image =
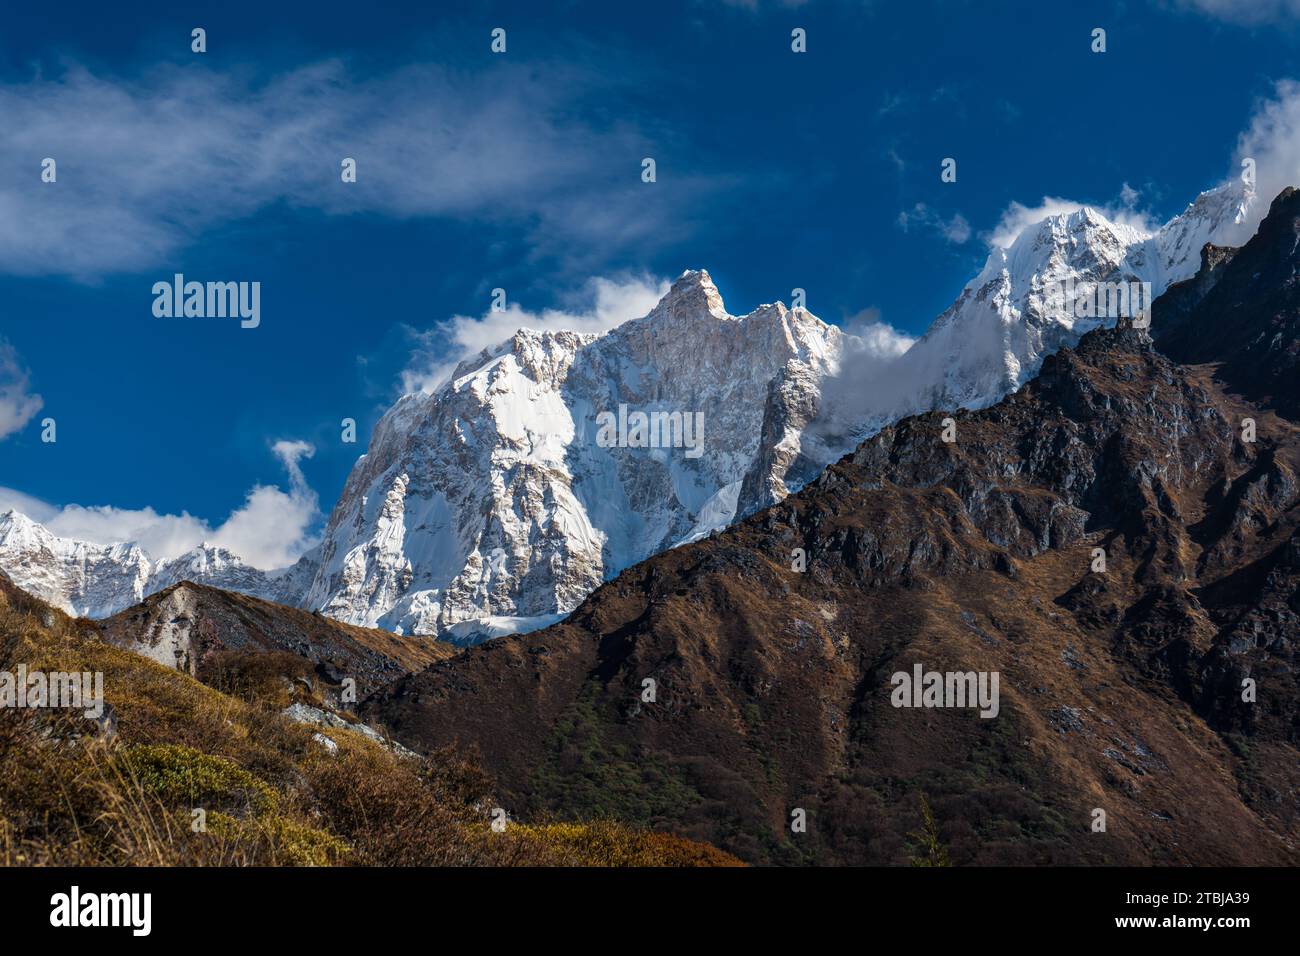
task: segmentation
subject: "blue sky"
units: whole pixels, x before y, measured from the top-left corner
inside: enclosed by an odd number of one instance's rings
[[[1297,23],[1295,0],[1095,3],[895,2],[462,3],[444,14],[433,4],[63,3],[54,18],[42,7],[10,7],[0,38],[0,503],[91,538],[137,537],[153,550],[172,551],[196,535],[223,540],[265,565],[294,556],[318,529],[378,417],[397,396],[500,331],[482,319],[498,286],[522,315],[601,326],[632,314],[684,268],[708,268],[734,315],[806,288],[810,310],[832,323],[882,322],[911,335],[921,333],[984,262],[990,238],[1051,196],[1160,223],[1231,174],[1244,145],[1273,157],[1271,183],[1294,180]],[[246,331],[236,321],[154,318],[152,286],[179,271],[189,279],[261,282],[261,326]],[[359,444],[340,441],[342,418],[358,420]],[[342,157],[357,158],[358,182],[340,182]],[[942,158],[958,160],[957,183],[940,182]],[[57,159],[57,183],[40,182],[42,158]],[[207,30],[207,53],[191,53],[191,28]],[[806,29],[808,53],[790,52],[792,28]],[[641,183],[641,159],[656,159],[657,183]],[[1107,29],[1107,52],[1090,51],[1092,28]],[[506,29],[506,53],[489,51],[492,28]],[[57,421],[57,443],[40,441],[44,418]]]

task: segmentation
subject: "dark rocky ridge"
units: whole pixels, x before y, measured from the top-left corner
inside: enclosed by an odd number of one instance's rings
[[[1097,331],[1045,361],[1039,378],[991,409],[955,413],[957,441],[942,442],[944,412],[909,418],[873,437],[798,494],[707,540],[656,556],[601,587],[565,622],[540,632],[495,641],[398,681],[369,699],[362,710],[417,750],[457,742],[475,745],[518,811],[580,817],[605,813],[677,829],[758,862],[905,863],[914,852],[908,834],[919,827],[918,795],[927,794],[955,863],[1293,864],[1300,861],[1300,703],[1296,651],[1300,588],[1300,432],[1295,379],[1299,193],[1281,194],[1255,239],[1236,252],[1207,249],[1203,271],[1157,301],[1152,325],[1175,363],[1133,327]],[[920,662],[927,670],[998,671],[1002,712],[986,721],[970,710],[894,708],[889,677]],[[807,811],[808,833],[790,832],[794,808]],[[1257,420],[1257,441],[1240,440],[1247,416]],[[1107,832],[1092,832],[1095,809],[1106,810]],[[1257,701],[1241,700],[1246,678],[1256,683]],[[1091,570],[1097,547],[1105,550],[1106,572]],[[656,702],[640,699],[646,679],[655,681]],[[806,571],[793,570],[797,549],[806,554]]]
[[[1209,246],[1203,254],[1203,273],[1208,273],[1213,281],[1183,283],[1177,308],[1168,308],[1162,322],[1153,322],[1163,351],[1180,362],[1220,362],[1219,375],[1230,387],[1252,401],[1265,404],[1292,419],[1300,418],[1300,304],[1297,247],[1300,243],[1300,192],[1290,186],[1276,197],[1255,239],[1242,250],[1250,253],[1241,257]]]

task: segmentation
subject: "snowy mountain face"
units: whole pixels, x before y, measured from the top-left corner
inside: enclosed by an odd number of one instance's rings
[[[133,603],[144,594],[151,570],[149,559],[138,546],[121,544],[106,547],[56,537],[42,526],[13,511],[0,516],[0,554],[3,558],[2,568],[19,587],[70,614],[107,616]]]
[[[1074,343],[1088,331],[1124,318],[1138,318],[1134,305],[1140,297],[1147,307],[1173,283],[1192,277],[1200,266],[1200,252],[1204,244],[1241,245],[1249,238],[1248,215],[1256,196],[1251,186],[1235,181],[1200,195],[1183,213],[1152,234],[1111,220],[1089,208],[1047,218],[1025,229],[1007,248],[994,249],[982,270],[901,359],[882,368],[859,369],[850,358],[844,363],[844,384],[828,383],[818,416],[803,437],[804,456],[790,465],[805,481],[862,440],[904,416],[932,410],[988,407],[1036,376],[1045,356]],[[1133,292],[1127,308],[1115,308],[1117,294]]]
[[[1255,195],[1248,185],[1233,183],[1202,195],[1187,210],[1153,235],[1113,222],[1091,209],[1051,217],[1023,231],[1008,249],[993,251],[984,268],[913,349],[907,367],[921,373],[942,364],[944,375],[921,379],[934,390],[923,404],[927,408],[980,407],[992,404],[1036,374],[1044,357],[1099,326],[1114,324],[1119,315],[1103,315],[1101,296],[1093,294],[1101,284],[1146,285],[1150,299],[1159,296],[1170,284],[1191,277],[1200,266],[1200,251],[1205,243],[1238,244],[1249,237],[1237,232]],[[1059,292],[1072,287],[1073,301],[1063,301]]]
[[[687,272],[650,314],[601,335],[521,330],[507,343],[463,364],[436,394],[407,395],[384,417],[329,520],[306,604],[340,620],[466,641],[550,622],[572,609],[601,582],[643,558],[726,525],[774,482],[772,463],[798,451],[798,433],[814,412],[818,382],[836,371],[846,336],[805,311],[772,304],[739,319],[728,314],[707,272]],[[781,427],[765,427],[771,408],[780,408]]]
[[[468,643],[553,622],[617,572],[666,548],[703,536],[798,489],[858,442],[902,416],[932,409],[988,407],[1035,375],[1045,356],[1118,317],[1110,310],[1078,307],[1136,283],[1150,300],[1197,271],[1203,244],[1241,245],[1253,190],[1235,182],[1201,195],[1185,212],[1152,234],[1110,220],[1090,209],[1046,218],[991,254],[984,268],[906,354],[885,358],[803,310],[768,304],[739,319],[728,314],[707,272],[685,272],[651,313],[603,334],[519,330],[509,341],[464,363],[436,393],[406,395],[384,416],[345,485],[319,546],[286,572],[261,572],[227,552],[205,546],[161,564],[133,545],[102,546],[62,539],[18,514],[0,515],[0,567],[25,589],[70,612],[104,617],[184,578],[318,611],[343,621]]]
[[[70,614],[95,618],[110,616],[183,579],[279,601],[285,600],[285,577],[250,568],[229,551],[204,544],[166,563],[153,561],[140,547],[130,544],[98,545],[56,536],[41,525],[12,510],[0,516],[0,566],[19,587]]]

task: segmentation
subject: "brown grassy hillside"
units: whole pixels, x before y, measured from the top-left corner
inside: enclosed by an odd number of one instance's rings
[[[496,804],[486,779],[471,762],[447,749],[420,760],[404,757],[347,729],[327,729],[336,751],[313,739],[314,730],[281,717],[282,698],[249,693],[244,700],[219,692],[182,673],[101,641],[95,624],[73,620],[20,591],[0,573],[0,670],[102,672],[107,709],[98,722],[72,710],[0,708],[0,864],[11,865],[733,865],[736,861],[710,847],[605,821],[583,826],[509,824],[501,834],[489,829],[489,811]],[[194,810],[204,811],[204,827],[196,829]]]

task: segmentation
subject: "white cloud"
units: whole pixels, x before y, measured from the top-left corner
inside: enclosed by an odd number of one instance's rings
[[[959,212],[953,216],[941,229],[942,235],[951,242],[958,243],[965,243],[971,237],[971,228],[968,222]]]
[[[507,307],[501,311],[488,310],[480,317],[456,315],[433,330],[414,334],[418,343],[410,366],[402,373],[401,384],[404,392],[432,391],[446,380],[459,362],[506,341],[520,328],[544,331],[605,332],[631,319],[646,315],[669,290],[670,282],[645,276],[625,276],[620,278],[597,277],[588,281],[570,309],[545,309],[539,312],[530,311],[507,299]]]
[[[44,404],[41,396],[31,392],[29,374],[20,364],[15,349],[0,338],[0,440],[22,429],[37,413]]]
[[[847,345],[838,374],[823,381],[819,414],[805,434],[812,443],[825,441],[832,448],[842,449],[863,422],[896,402],[899,397],[915,386],[899,359],[917,340],[885,322],[879,308],[870,307],[846,318],[842,324],[843,331],[855,337]]]
[[[231,550],[256,568],[277,568],[290,564],[318,542],[309,532],[320,515],[319,498],[307,485],[299,464],[301,458],[311,458],[315,447],[304,441],[279,441],[271,447],[289,474],[290,488],[287,493],[274,486],[258,485],[249,492],[244,506],[235,512],[210,536],[211,543]]]
[[[904,353],[915,342],[915,338],[900,331],[882,320],[880,310],[875,307],[869,307],[846,319],[842,324],[843,331],[859,339],[866,354],[877,359],[892,359]]]
[[[12,508],[45,525],[55,535],[105,545],[126,542],[135,543],[158,562],[173,559],[204,543],[226,548],[254,567],[270,570],[287,566],[318,542],[310,532],[321,516],[318,497],[306,484],[299,462],[314,453],[314,446],[302,441],[278,441],[271,447],[289,474],[289,491],[271,485],[256,485],[248,492],[244,505],[231,514],[225,522],[214,528],[207,521],[184,512],[178,515],[159,513],[152,508],[126,509],[109,506],[84,506],[73,504],[59,508],[12,489],[0,488],[0,514]]]
[[[1249,157],[1255,161],[1257,202],[1249,225],[1252,232],[1266,213],[1271,202],[1282,189],[1288,186],[1300,186],[1300,83],[1286,78],[1276,84],[1273,97],[1258,104],[1246,130],[1240,135],[1235,153],[1233,175],[1240,175],[1242,161]]]
[[[580,104],[601,79],[585,73],[579,63],[546,63],[544,83],[537,80],[537,64],[520,61],[470,75],[434,64],[417,64],[376,75],[359,75],[339,61],[325,61],[269,77],[196,65],[163,65],[136,79],[109,78],[74,65],[58,76],[0,85],[0,112],[7,130],[0,142],[0,271],[21,274],[58,274],[89,280],[110,273],[169,267],[182,249],[203,231],[278,203],[336,214],[370,213],[394,217],[454,217],[519,224],[542,248],[555,251],[653,243],[682,226],[682,205],[694,202],[707,182],[702,176],[676,176],[672,193],[649,205],[636,184],[641,156],[652,155],[647,137],[626,123],[596,124]],[[357,183],[342,184],[339,164],[345,156],[357,159]],[[57,161],[57,183],[41,183],[39,162],[47,156]],[[85,236],[113,236],[112,242],[85,242]]]
[[[180,515],[159,514],[153,508],[125,509],[108,506],[84,506],[71,504],[43,519],[34,514],[27,515],[40,522],[56,535],[103,545],[125,542],[136,543],[155,559],[166,560],[189,551],[210,537],[213,531],[204,521],[184,512]]]
[[[1008,248],[1028,226],[1035,224],[1050,216],[1073,213],[1087,204],[1056,197],[1044,197],[1037,206],[1027,206],[1017,201],[1012,201],[1002,215],[998,224],[988,237],[988,242],[991,247]]]

